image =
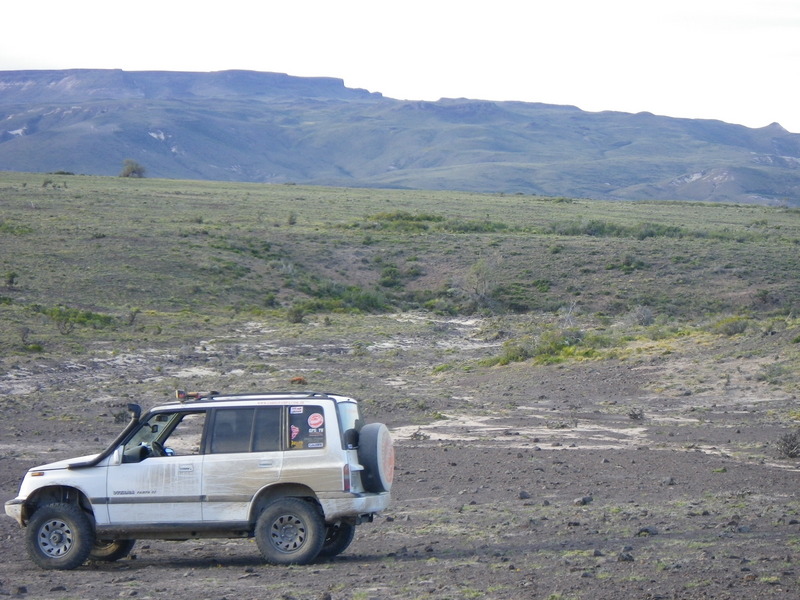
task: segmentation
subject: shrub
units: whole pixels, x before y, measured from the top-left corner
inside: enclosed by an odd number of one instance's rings
[[[316,282],[312,281],[307,281],[298,287],[302,292],[307,294],[313,298],[295,306],[301,306],[306,313],[325,311],[342,311],[381,312],[387,310],[389,305],[387,299],[380,293],[362,289],[358,286],[347,286],[331,281]]]
[[[515,362],[521,362],[532,358],[536,364],[551,364],[574,358],[585,358],[596,356],[596,348],[608,346],[611,340],[604,336],[585,336],[583,331],[573,328],[545,330],[537,337],[527,336],[517,340],[510,340],[504,343],[502,352],[499,356],[487,359],[479,363],[485,366],[505,365]]]
[[[500,223],[488,221],[466,220],[450,220],[440,226],[443,230],[454,233],[493,233],[507,230],[509,228],[504,223]]]
[[[784,377],[789,371],[788,367],[784,364],[776,363],[766,365],[762,365],[761,370],[756,376],[756,379],[773,385],[778,385]]]
[[[407,232],[418,232],[427,231],[430,227],[430,223],[437,223],[442,221],[444,217],[425,213],[417,214],[413,214],[406,211],[395,211],[375,214],[367,218],[371,226],[380,229]]]
[[[302,307],[297,305],[290,307],[287,311],[287,320],[291,323],[302,323],[305,315],[305,312]]]
[[[652,237],[667,237],[678,238],[688,235],[686,231],[679,227],[646,222],[630,226],[595,219],[584,222],[568,222],[554,223],[549,226],[550,232],[555,234],[572,236],[583,235],[594,237],[607,237],[630,238],[641,240]]]
[[[401,273],[398,267],[392,265],[388,265],[382,269],[379,284],[384,287],[397,287],[401,285]]]
[[[116,321],[113,316],[61,306],[47,308],[35,305],[30,308],[35,312],[41,313],[55,322],[60,333],[64,335],[71,333],[76,325],[90,326],[96,329],[101,329],[112,326]]]
[[[124,159],[123,166],[119,176],[123,177],[140,178],[145,176],[145,167],[133,159]]]
[[[776,446],[779,456],[785,458],[796,458],[800,456],[800,430],[796,430],[784,434],[778,438]]]
[[[628,413],[628,417],[632,420],[644,420],[645,416],[643,408],[635,407],[630,409]]]
[[[0,233],[12,235],[24,235],[29,234],[33,232],[32,228],[26,225],[19,225],[8,222],[0,219]]]
[[[729,317],[719,321],[712,326],[712,331],[715,333],[728,336],[734,336],[745,332],[749,324],[749,320],[743,317]]]
[[[655,317],[653,311],[649,307],[643,306],[637,306],[631,311],[630,316],[631,319],[634,324],[642,326],[647,326],[652,325],[655,321]]]

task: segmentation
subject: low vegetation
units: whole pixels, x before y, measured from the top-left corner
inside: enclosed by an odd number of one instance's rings
[[[758,206],[665,202],[619,203],[518,195],[375,190],[80,176],[64,172],[41,175],[17,173],[0,174],[0,238],[4,284],[0,298],[3,331],[0,346],[5,354],[69,352],[93,341],[126,340],[130,343],[168,343],[221,327],[231,320],[280,319],[293,325],[335,314],[365,315],[414,310],[451,317],[519,318],[503,334],[499,352],[480,363],[485,367],[529,360],[537,364],[617,358],[647,344],[667,350],[668,340],[701,333],[725,337],[770,335],[769,330],[800,340],[795,317],[800,296],[800,210]],[[795,380],[796,353],[763,368],[758,378],[776,386]]]
[[[321,188],[50,174],[4,173],[0,175],[0,404],[7,442],[2,467],[7,499],[12,497],[19,473],[33,465],[93,451],[119,433],[129,401],[148,407],[177,389],[239,391],[274,389],[339,391],[359,398],[367,416],[390,422],[398,440],[398,497],[380,523],[365,528],[357,549],[342,562],[314,564],[328,573],[315,589],[303,569],[287,571],[287,585],[311,598],[346,589],[360,596],[491,597],[526,589],[533,596],[642,598],[643,583],[665,596],[683,597],[692,588],[713,594],[783,598],[797,588],[796,561],[798,504],[791,500],[800,448],[800,317],[797,313],[800,210],[751,206],[665,203],[608,203],[526,196]],[[115,594],[113,573],[129,571],[143,590],[188,570],[241,569],[253,552],[247,543],[210,546],[196,539],[179,557],[171,543],[142,544],[136,561],[92,569],[65,583],[66,595]],[[46,594],[53,583],[31,577],[27,563],[14,555],[18,537],[8,519],[2,576],[6,589]],[[244,597],[266,572],[254,564],[245,577],[225,577]],[[217,584],[186,577],[195,590]],[[379,583],[369,565],[386,565]]]

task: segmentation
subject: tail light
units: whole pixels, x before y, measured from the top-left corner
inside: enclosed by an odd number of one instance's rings
[[[343,467],[342,471],[343,473],[343,492],[351,492],[351,472],[349,463],[346,463]]]

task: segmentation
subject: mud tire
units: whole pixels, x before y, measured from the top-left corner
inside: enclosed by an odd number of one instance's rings
[[[374,493],[390,492],[394,475],[395,454],[391,435],[385,424],[379,423],[372,423],[364,426],[360,431],[358,452],[359,460],[364,469],[361,473],[361,479],[365,490]]]
[[[124,558],[130,554],[137,540],[96,540],[89,554],[89,559],[98,562],[113,562]]]
[[[254,533],[256,542],[265,561],[275,565],[286,565],[290,564],[303,565],[312,562],[319,554],[325,542],[326,528],[321,512],[315,505],[298,498],[283,498],[266,506],[257,521]]]
[[[90,518],[75,504],[55,503],[43,506],[34,513],[25,531],[26,546],[31,559],[42,569],[72,570],[83,564],[88,557],[94,545],[94,531]]]
[[[356,526],[350,523],[342,522],[327,526],[325,539],[323,547],[319,554],[319,557],[326,558],[330,558],[339,555],[347,549],[354,539],[356,530]]]

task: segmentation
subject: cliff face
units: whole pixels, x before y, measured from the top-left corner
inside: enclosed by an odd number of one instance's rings
[[[346,88],[341,79],[292,77],[284,74],[231,71],[208,73],[102,70],[0,72],[0,170],[44,172],[62,170],[78,173],[116,175],[127,157],[142,163],[151,177],[424,189],[442,189],[615,199],[692,200],[800,205],[800,137],[775,124],[757,129],[710,120],[675,119],[646,113],[586,112],[572,106],[446,98],[436,102],[400,101],[363,90]]]
[[[293,77],[285,74],[244,71],[226,71],[205,73],[154,71],[128,72],[116,70],[75,69],[46,71],[0,71],[0,100],[4,105],[45,102],[59,103],[95,100],[162,99],[241,98],[310,97],[357,100],[380,98],[380,94],[371,94],[367,91],[346,88],[342,79],[320,77],[312,78]]]

